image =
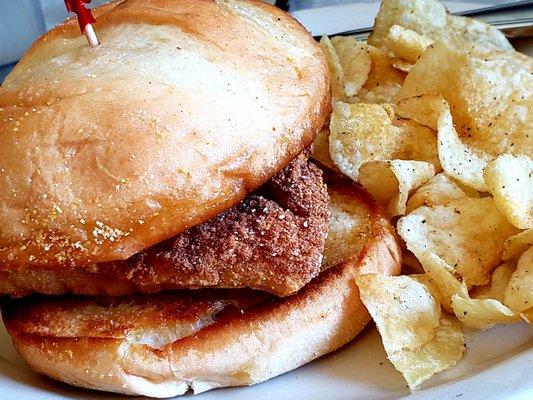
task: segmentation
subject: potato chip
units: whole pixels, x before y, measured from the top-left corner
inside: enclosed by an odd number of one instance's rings
[[[324,269],[333,267],[344,261],[349,260],[355,254],[359,254],[362,250],[370,234],[371,218],[366,207],[361,207],[358,201],[354,201],[353,195],[338,190],[332,189],[328,190],[330,198],[329,209],[330,216],[326,242],[324,247],[322,265]]]
[[[442,108],[442,112],[437,122],[438,136],[438,152],[442,167],[448,174],[468,186],[480,191],[484,191],[486,187],[483,176],[483,171],[486,166],[492,157],[486,153],[470,147],[461,141],[457,133],[453,124],[452,117],[448,107]]]
[[[333,101],[338,100],[344,100],[346,96],[344,90],[344,75],[341,63],[333,45],[330,40],[327,36],[323,36],[320,41],[320,46],[326,57],[327,62],[329,70],[331,74],[331,78],[332,92]]]
[[[436,373],[444,371],[454,366],[463,356],[465,347],[463,337],[459,326],[448,316],[442,315],[439,326],[436,328],[434,338],[422,346],[412,350],[406,349],[395,351],[391,351],[385,346],[389,359],[398,371],[402,373],[410,388],[414,389],[426,380]]]
[[[329,128],[324,128],[316,135],[313,144],[313,149],[312,158],[318,161],[323,165],[332,170],[339,171],[331,159],[329,151]]]
[[[439,1],[413,0],[383,0],[375,20],[373,31],[368,39],[369,44],[377,47],[384,48],[388,33],[393,25],[398,25],[422,35],[435,39],[444,34],[443,30],[447,27],[447,13],[445,8]]]
[[[533,245],[526,252],[522,254],[518,260],[516,269],[510,278],[508,287],[505,292],[505,304],[514,311],[520,312],[524,312],[533,307]]]
[[[428,48],[410,72],[396,97],[397,101],[425,94],[440,94],[449,105],[458,135],[467,146],[490,155],[489,159],[503,153],[533,155],[533,141],[529,136],[533,128],[533,77],[525,64],[507,53],[495,53],[488,55],[480,55],[473,52],[466,53],[453,50],[440,43],[436,43]],[[446,135],[453,140],[453,135]],[[469,154],[464,161],[468,162]]]
[[[394,56],[399,58],[412,64],[416,63],[419,57],[423,54],[427,47],[433,43],[433,41],[425,36],[418,33],[412,30],[406,29],[398,25],[392,25],[387,34],[384,43],[386,48],[394,54]]]
[[[496,204],[500,211],[506,215],[510,222],[517,227],[523,229],[533,228],[533,160],[526,156],[514,156],[507,154],[500,156],[488,164],[484,171],[483,175],[487,186],[489,190],[494,197]]]
[[[447,268],[444,262],[436,256],[432,254],[424,253],[422,257],[422,263],[427,270],[425,275],[418,275],[414,278],[434,288],[430,292],[443,306],[446,311],[453,313],[466,325],[478,329],[485,329],[499,323],[514,323],[520,319],[519,314],[514,312],[504,305],[500,300],[491,298],[484,298],[472,299],[469,295],[466,286],[457,279]],[[508,280],[507,269],[496,269],[497,274],[493,275],[494,285],[484,294],[495,293],[498,289],[501,298],[506,286],[504,279]],[[496,280],[494,280],[494,275],[496,275]]]
[[[398,196],[399,192],[399,182],[391,166],[390,162],[384,161],[370,161],[362,165],[359,170],[358,180],[372,196],[375,200],[385,208],[387,208],[392,199]]]
[[[399,220],[397,226],[398,232],[405,241],[408,249],[415,254],[426,270],[425,253],[430,253],[445,263],[447,269],[461,276],[469,287],[487,284],[490,279],[490,273],[500,263],[505,239],[519,231],[511,225],[496,207],[493,198],[463,198],[452,200],[445,206],[421,207]]]
[[[500,52],[484,53],[483,56],[485,59],[490,60],[494,58],[502,60],[506,60],[512,63],[518,64],[520,65],[529,72],[533,74],[533,58],[526,54],[515,51],[511,52]]]
[[[471,299],[465,285],[459,282],[459,280],[449,271],[444,263],[434,255],[427,255],[422,257],[424,266],[427,266],[427,273],[423,275],[417,275],[412,277],[431,287],[430,293],[442,304],[446,311],[454,313],[465,325],[479,329],[485,329],[499,323],[513,323],[519,320],[519,315],[511,310],[503,304],[500,300],[491,298],[485,298]],[[494,271],[491,288],[485,291],[485,295],[499,292],[499,298],[503,297],[507,282],[509,277],[507,268],[503,269],[499,268]],[[514,268],[511,264],[511,273]]]
[[[392,61],[392,65],[393,67],[402,71],[408,73],[411,71],[413,65],[410,63],[405,61],[398,58],[393,58]]]
[[[529,248],[533,243],[533,229],[529,229],[524,231],[510,237],[505,241],[504,246],[503,260],[511,260],[517,258]]]
[[[360,291],[361,299],[372,316],[380,333],[387,352],[392,352],[404,349],[415,349],[430,341],[435,335],[435,328],[439,325],[440,313],[440,306],[431,295],[425,285],[407,276],[386,276],[378,274],[366,274],[357,276],[356,281]]]
[[[495,269],[492,274],[490,284],[473,288],[471,295],[476,299],[493,299],[504,303],[505,292],[509,283],[510,278],[516,268],[516,262],[505,262]]]
[[[395,107],[395,112],[399,117],[411,119],[437,132],[437,122],[443,109],[442,104],[443,100],[440,96],[431,94],[425,94],[423,95],[417,96],[404,99],[398,102]]]
[[[533,325],[533,308],[529,309],[528,310],[521,313],[521,316],[528,324]]]
[[[485,23],[468,18],[449,15],[443,5],[438,0],[383,0],[374,25],[374,29],[368,40],[369,44],[378,47],[386,47],[387,37],[392,26],[399,25],[405,29],[414,31],[432,41],[445,43],[449,47],[461,49],[470,49],[475,48],[484,52],[498,49],[506,51],[513,51],[512,47],[503,34],[495,28]]]
[[[478,198],[479,196],[478,192],[461,184],[450,177],[444,172],[441,172],[429,180],[410,197],[407,204],[406,212],[409,213],[422,206],[427,206],[444,205],[448,204],[451,200],[466,197]]]
[[[425,126],[437,129],[439,158],[443,169],[451,176],[468,186],[481,191],[486,190],[483,174],[484,169],[493,156],[481,150],[471,147],[462,141],[455,129],[449,107],[445,101],[439,95],[422,95],[405,99],[399,102],[396,108],[396,112],[403,117],[409,117]]]
[[[331,41],[341,64],[344,78],[344,94],[349,97],[356,95],[367,80],[371,67],[372,62],[369,49],[367,44],[352,37],[339,36],[331,38]]]
[[[458,280],[445,262],[441,258],[436,255],[426,251],[418,254],[417,256],[427,274],[432,279],[429,283],[433,284],[439,294],[439,301],[447,312],[453,313],[451,298],[456,294],[460,294],[464,296],[468,296],[468,291],[466,285]]]
[[[409,275],[410,278],[414,279],[425,286],[428,291],[438,304],[441,304],[441,295],[438,289],[438,283],[433,280],[432,276],[426,273],[424,273],[422,268],[422,272],[420,273]]]
[[[500,301],[493,299],[473,299],[456,294],[452,298],[452,306],[455,314],[461,322],[470,327],[478,329],[486,329],[498,324],[506,324],[513,323],[519,320],[520,316],[501,303]]]
[[[463,49],[468,50],[473,48],[484,53],[495,50],[512,52],[514,49],[503,33],[495,27],[476,19],[459,16],[448,15],[448,20],[446,32],[447,43],[452,46]],[[442,33],[437,41],[442,41]]]
[[[375,161],[366,163],[361,166],[359,172],[359,181],[381,205],[387,208],[390,216],[405,215],[407,199],[410,193],[422,185],[435,175],[435,169],[432,164],[424,161],[398,160],[392,160],[390,161]]]
[[[364,104],[352,104],[336,102],[330,122],[330,134],[329,141],[331,158],[340,170],[354,180],[358,179],[360,166],[367,162],[397,159],[407,159],[432,162],[440,171],[436,150],[436,137],[433,131],[412,121],[394,118],[393,108],[388,105]]]
[[[391,103],[393,99],[399,90],[406,76],[405,72],[401,71],[393,66],[393,60],[382,50],[369,45],[369,54],[372,62],[370,72],[367,80],[357,95],[349,99],[350,102],[357,102],[381,104],[382,103]]]

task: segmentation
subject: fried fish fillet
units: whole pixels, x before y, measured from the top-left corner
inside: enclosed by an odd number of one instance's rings
[[[137,254],[127,260],[95,264],[84,267],[48,267],[32,266],[0,271],[0,294],[18,297],[32,293],[51,294],[120,295],[157,292],[162,290],[206,287],[229,288],[249,287],[266,291],[279,296],[285,296],[296,292],[320,272],[328,221],[328,209],[329,197],[319,169],[308,161],[308,155],[305,151],[277,175],[239,204],[210,220],[188,230],[174,238],[161,243]]]

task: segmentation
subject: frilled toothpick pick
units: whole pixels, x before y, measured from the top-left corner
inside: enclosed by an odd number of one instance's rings
[[[88,42],[90,46],[95,47],[99,45],[99,42],[92,24],[96,21],[92,14],[90,10],[84,6],[92,1],[90,0],[64,0],[68,11],[76,13],[81,32],[86,37]]]

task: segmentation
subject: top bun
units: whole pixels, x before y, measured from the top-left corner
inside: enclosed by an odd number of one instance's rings
[[[216,0],[123,0],[95,9],[98,20],[95,26],[102,45],[90,49],[74,20],[62,24],[39,39],[7,78],[0,90],[0,266],[5,269],[23,265],[76,265],[124,259],[149,246],[173,236],[231,207],[282,169],[313,140],[329,112],[329,76],[324,56],[308,33],[286,13],[258,1]]]

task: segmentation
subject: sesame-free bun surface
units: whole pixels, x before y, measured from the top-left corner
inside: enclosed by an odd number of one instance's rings
[[[330,229],[326,246],[326,263],[339,261],[337,265],[324,272],[293,296],[279,299],[260,292],[215,290],[185,291],[123,297],[82,297],[30,298],[5,302],[2,310],[4,321],[16,348],[35,370],[56,379],[81,387],[137,395],[168,397],[183,394],[190,388],[197,393],[218,387],[252,385],[296,368],[342,346],[354,338],[369,321],[370,317],[360,299],[354,277],[361,273],[399,274],[400,268],[400,252],[393,229],[385,214],[364,191],[354,184],[342,180],[330,183],[331,212]]]
[[[324,57],[305,29],[285,13],[258,1],[166,0],[127,0],[99,8],[95,27],[102,45],[90,49],[74,20],[53,29],[38,40],[0,87],[0,268],[8,269],[25,265],[79,265],[123,259],[202,222],[227,209],[268,180],[311,143],[323,123],[329,107],[329,77]]]

